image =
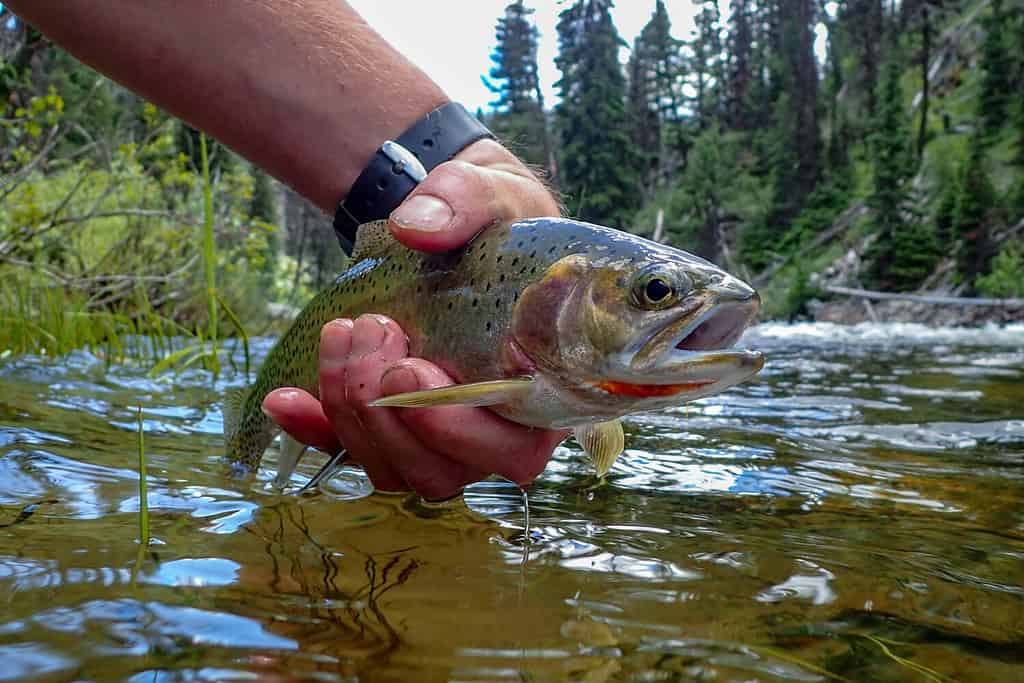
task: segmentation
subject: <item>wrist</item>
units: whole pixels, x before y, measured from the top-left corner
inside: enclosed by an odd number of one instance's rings
[[[342,248],[350,254],[358,227],[363,223],[387,218],[426,177],[430,171],[453,158],[475,143],[493,137],[492,133],[460,104],[449,102],[423,116],[397,137],[382,142],[338,205],[335,213],[334,228]]]

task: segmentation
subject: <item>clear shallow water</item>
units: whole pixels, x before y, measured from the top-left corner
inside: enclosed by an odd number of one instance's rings
[[[231,373],[214,386],[202,371],[149,380],[144,367],[109,367],[89,354],[0,360],[0,680],[223,680],[432,681],[1024,681],[1024,329],[940,330],[908,326],[766,325],[753,329],[742,344],[766,350],[770,360],[759,379],[715,398],[670,411],[627,420],[627,453],[597,489],[578,450],[564,446],[530,493],[529,544],[519,490],[500,482],[475,485],[462,503],[429,507],[402,496],[366,496],[366,481],[349,472],[322,495],[301,499],[273,494],[267,473],[248,483],[227,477],[220,459],[220,395],[244,378]],[[153,546],[138,557],[135,410],[144,407]],[[311,459],[296,477],[310,477],[321,460]]]

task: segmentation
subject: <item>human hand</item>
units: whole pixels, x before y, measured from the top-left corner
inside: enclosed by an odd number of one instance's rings
[[[365,469],[378,490],[397,491],[412,489],[426,499],[442,499],[457,494],[465,485],[494,473],[526,485],[542,471],[555,447],[567,432],[532,429],[510,422],[483,408],[452,406],[417,409],[367,408],[367,403],[381,396],[442,386],[454,383],[440,368],[421,359],[407,358],[406,337],[396,323],[380,316],[364,316],[355,321],[330,322],[321,333],[320,400],[294,387],[276,390],[264,399],[264,410],[294,438],[328,452],[336,452],[341,443]],[[395,237],[409,247],[425,251],[443,251],[460,246],[494,221],[560,214],[558,202],[522,162],[495,141],[481,140],[466,148],[454,160],[436,167],[391,216],[390,226]]]

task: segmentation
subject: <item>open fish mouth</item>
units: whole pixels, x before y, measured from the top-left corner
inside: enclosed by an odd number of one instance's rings
[[[764,365],[764,356],[759,352],[731,348],[740,338],[759,308],[759,299],[754,295],[747,300],[707,302],[696,313],[684,314],[652,335],[636,354],[627,373],[629,377],[617,378],[642,387],[651,395],[669,395],[698,392],[703,395],[716,392],[742,381],[757,373]]]
[[[695,321],[684,327],[674,348],[683,351],[709,351],[726,349],[732,347],[742,335],[753,313],[750,306],[732,303],[714,306],[703,312]]]

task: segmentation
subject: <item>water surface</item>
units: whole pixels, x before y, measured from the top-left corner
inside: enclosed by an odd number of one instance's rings
[[[269,487],[273,466],[251,482],[228,478],[222,463],[220,403],[223,389],[245,382],[238,371],[214,381],[200,370],[150,379],[144,366],[110,366],[92,354],[0,360],[0,680],[52,681],[316,680],[339,681],[1024,681],[1024,327],[945,331],[906,325],[766,325],[751,330],[742,344],[765,350],[770,360],[760,377],[717,398],[626,420],[627,452],[597,488],[580,450],[567,443],[530,491],[530,527],[526,532],[520,491],[499,481],[475,485],[460,503],[429,507],[408,496],[374,496],[358,472],[348,472],[315,497],[279,496]],[[153,545],[139,556],[136,407],[143,407]],[[313,457],[299,469],[297,482],[313,474],[321,460]]]

